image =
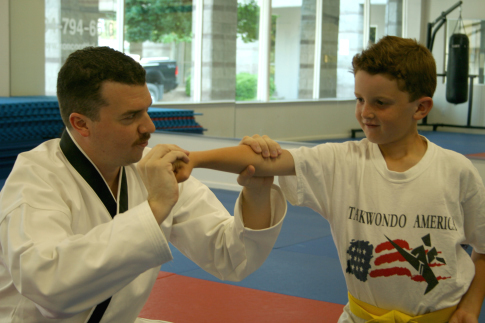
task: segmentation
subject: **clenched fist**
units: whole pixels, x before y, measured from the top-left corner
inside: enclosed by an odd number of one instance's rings
[[[155,146],[146,156],[141,159],[137,166],[139,172],[148,192],[148,202],[156,219],[160,225],[168,215],[178,199],[179,193],[177,180],[174,173],[174,163],[179,160],[188,163],[189,161],[189,152],[175,145],[169,145],[165,144]]]

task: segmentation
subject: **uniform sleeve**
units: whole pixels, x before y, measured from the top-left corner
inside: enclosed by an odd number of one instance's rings
[[[262,230],[245,229],[242,218],[240,197],[236,203],[234,216],[232,217],[208,187],[192,177],[181,185],[179,200],[172,211],[173,217],[170,239],[174,246],[203,269],[222,280],[239,281],[260,267],[271,251],[281,229],[282,223],[286,213],[286,202],[283,194],[278,186],[273,185],[271,193],[272,224],[270,228]]]
[[[33,301],[44,316],[50,318],[58,318],[69,317],[91,308],[117,292],[146,270],[158,266],[172,258],[167,242],[154,218],[147,201],[122,214],[118,214],[112,221],[96,226],[85,234],[74,234],[71,229],[71,216],[60,211],[36,208],[24,203],[9,212],[0,224],[0,250],[7,269],[10,273],[16,289],[24,296]]]

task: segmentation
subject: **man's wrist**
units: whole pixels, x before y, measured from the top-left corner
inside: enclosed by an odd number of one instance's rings
[[[155,200],[148,200],[148,203],[157,222],[160,224],[166,219],[172,208],[173,207],[169,207],[166,203],[161,203]]]

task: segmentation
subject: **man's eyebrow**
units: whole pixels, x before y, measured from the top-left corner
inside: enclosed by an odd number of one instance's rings
[[[129,110],[122,114],[121,116],[129,115],[138,113],[143,111],[146,109],[139,109],[135,110]]]

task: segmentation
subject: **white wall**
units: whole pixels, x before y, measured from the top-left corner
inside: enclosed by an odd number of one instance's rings
[[[203,115],[196,115],[195,120],[207,129],[204,135],[218,137],[232,137],[241,138],[246,135],[265,134],[277,140],[290,141],[305,141],[349,137],[352,130],[360,127],[354,116],[355,104],[354,100],[343,101],[339,100],[309,100],[305,101],[284,102],[274,101],[268,103],[248,102],[215,102],[196,104],[171,104],[169,108],[186,109],[192,110]],[[163,107],[155,104],[154,106]]]
[[[44,95],[45,91],[44,80],[45,60],[45,11],[44,0],[9,0],[10,12],[9,23],[10,21],[10,95],[15,96],[38,95]],[[0,44],[1,48],[5,44]]]
[[[10,48],[9,25],[9,1],[0,1],[0,96],[10,96]]]
[[[408,38],[413,38],[424,45],[426,44],[426,24],[428,19],[427,14],[428,14],[427,10],[428,4],[427,0],[408,0],[404,2],[403,11],[404,16],[403,21],[403,37]]]
[[[355,106],[355,101],[325,100],[327,101],[306,101],[284,102],[254,103],[250,104],[238,103],[236,106],[236,122],[235,137],[240,138],[245,135],[260,134],[266,134],[275,139],[287,141],[304,141],[335,138],[350,137],[351,129],[360,127],[354,116]]]

